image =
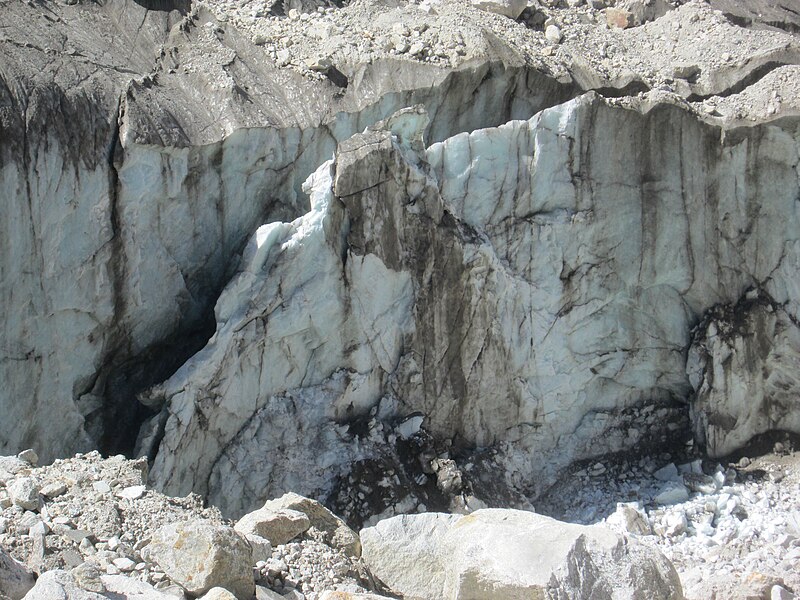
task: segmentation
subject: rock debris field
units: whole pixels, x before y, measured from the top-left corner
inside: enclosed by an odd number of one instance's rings
[[[786,0],[0,0],[0,107],[0,250],[0,382],[0,538],[0,600],[515,600],[523,598],[615,600],[788,600],[800,597],[800,75],[800,7]]]
[[[172,598],[353,600],[403,596],[407,598],[472,597],[466,583],[458,590],[436,570],[449,562],[496,580],[483,598],[503,598],[517,590],[535,588],[534,579],[547,593],[582,597],[581,582],[571,578],[552,544],[566,544],[573,561],[599,569],[597,588],[612,582],[616,589],[602,597],[621,598],[643,588],[657,598],[741,598],[790,599],[800,584],[800,513],[796,500],[800,487],[800,454],[787,435],[768,452],[751,458],[742,453],[733,463],[714,463],[698,458],[684,462],[665,455],[627,459],[613,458],[578,466],[542,500],[539,509],[560,521],[524,511],[481,509],[473,513],[475,532],[463,525],[455,545],[445,531],[469,517],[432,513],[393,517],[357,533],[316,501],[289,493],[234,522],[223,519],[215,508],[203,508],[200,497],[170,498],[145,486],[146,462],[89,453],[38,467],[35,451],[0,459],[0,586],[7,598],[35,600],[119,598],[165,600]],[[610,550],[610,562],[630,568],[650,563],[652,569],[629,587],[597,557]],[[508,552],[521,553],[526,570],[502,572],[492,561]],[[591,540],[596,546],[575,545],[578,537]]]

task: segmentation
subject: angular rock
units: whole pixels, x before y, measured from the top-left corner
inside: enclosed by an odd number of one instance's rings
[[[156,589],[148,583],[129,577],[121,575],[103,575],[100,577],[105,589],[104,597],[116,600],[175,600],[175,596],[164,593]]]
[[[268,588],[262,586],[256,585],[256,600],[284,600],[284,597],[276,592]]]
[[[37,466],[39,459],[38,454],[32,449],[27,449],[18,453],[17,457],[32,466]]]
[[[684,79],[688,80],[696,77],[701,73],[701,68],[697,64],[689,63],[682,63],[674,65],[673,73],[676,78]]]
[[[20,600],[34,585],[36,581],[36,575],[22,564],[9,555],[0,547],[0,592],[5,594],[12,600]]]
[[[16,457],[6,456],[0,456],[0,480],[4,483],[13,478],[21,471],[30,467],[30,465]]]
[[[472,0],[472,5],[482,10],[506,16],[516,20],[527,6],[527,0]]]
[[[618,503],[616,511],[605,520],[609,526],[620,530],[625,533],[641,535],[648,535],[652,534],[652,528],[645,515],[638,507],[623,503]]]
[[[306,514],[297,510],[287,509],[267,509],[263,508],[247,514],[237,521],[234,527],[236,531],[244,535],[255,535],[264,538],[274,545],[284,544],[304,532],[311,526],[311,522]]]
[[[670,505],[684,502],[689,499],[689,494],[685,485],[680,482],[669,482],[663,486],[654,498],[654,503],[662,505]]]
[[[706,494],[713,494],[721,487],[715,479],[711,476],[703,474],[691,473],[685,473],[682,477],[685,486],[691,491]]]
[[[251,559],[251,548],[247,541],[232,528],[213,524],[204,520],[196,520],[187,522],[171,524],[158,529],[145,549],[148,559],[156,563],[163,572],[193,595],[201,595],[216,587],[223,587],[232,593],[240,600],[250,600],[254,592],[254,580]]]
[[[84,589],[78,584],[69,572],[61,570],[52,570],[41,574],[33,587],[24,598],[28,600],[107,600],[107,596],[97,592]],[[102,592],[106,591],[103,586]]]
[[[680,582],[672,564],[659,552],[597,526],[589,527],[563,523],[532,513],[506,509],[483,509],[464,517],[431,514],[394,517],[361,531],[365,561],[373,574],[409,600],[546,597],[621,599],[639,597],[679,600],[683,598]]]
[[[60,481],[47,484],[41,488],[40,493],[44,496],[48,498],[55,498],[62,495],[67,491],[67,485],[63,482]]]
[[[289,492],[280,497],[266,502],[261,510],[270,511],[289,510],[298,511],[306,515],[310,521],[310,525],[323,534],[325,543],[339,549],[352,556],[357,557],[361,555],[361,545],[359,536],[338,517],[317,501]]]
[[[252,550],[251,557],[252,555],[251,563],[255,564],[261,561],[267,562],[271,558],[272,552],[272,545],[269,540],[258,535],[250,534],[245,534],[245,538],[250,544]]]
[[[38,482],[34,479],[30,477],[23,477],[15,480],[8,486],[8,490],[11,501],[16,505],[26,510],[38,510],[39,506],[39,492],[40,488]]]
[[[794,600],[796,596],[780,585],[776,585],[771,588],[770,594],[770,600]]]
[[[679,476],[678,469],[674,463],[670,463],[654,472],[653,475],[658,480],[667,482],[668,481],[674,481],[678,480]]]

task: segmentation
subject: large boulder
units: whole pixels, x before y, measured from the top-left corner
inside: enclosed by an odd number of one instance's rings
[[[250,544],[232,528],[213,524],[201,519],[167,525],[157,530],[146,548],[146,556],[154,562],[174,581],[183,587],[192,595],[199,596],[216,587],[225,588],[241,600],[251,600],[255,587],[251,561],[252,556]]]
[[[285,494],[279,498],[267,501],[261,510],[268,511],[292,510],[300,512],[306,515],[310,521],[310,525],[320,533],[324,542],[333,547],[339,549],[352,556],[357,557],[361,555],[361,544],[358,534],[345,524],[343,520],[335,515],[319,502],[290,492]]]
[[[680,580],[672,564],[658,551],[602,527],[567,524],[530,512],[506,509],[483,509],[466,516],[435,514],[407,515],[388,519],[361,531],[364,560],[374,575],[407,600],[472,600],[480,598],[501,598],[509,600],[528,598],[586,598],[616,600],[635,598],[678,600],[683,598]]]
[[[310,528],[311,522],[306,514],[296,510],[288,509],[271,510],[262,508],[247,514],[240,519],[233,528],[244,536],[258,536],[267,540],[274,545],[285,544]]]
[[[0,592],[6,595],[12,600],[18,600],[24,596],[34,585],[36,578],[34,574],[22,564],[17,561],[0,548]]]

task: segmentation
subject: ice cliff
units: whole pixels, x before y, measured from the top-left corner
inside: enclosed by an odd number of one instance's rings
[[[339,145],[334,162],[324,164],[307,182],[313,210],[294,222],[261,226],[245,251],[241,270],[222,294],[216,308],[217,331],[207,345],[155,394],[165,402],[165,431],[154,465],[153,480],[171,494],[199,490],[233,513],[288,488],[319,496],[330,489],[335,478],[368,452],[346,426],[378,406],[384,421],[422,413],[427,430],[461,448],[495,447],[510,480],[528,490],[541,491],[572,461],[681,435],[681,413],[697,379],[686,374],[692,329],[709,309],[756,292],[770,298],[784,334],[767,338],[796,349],[797,290],[791,274],[797,271],[798,120],[728,131],[704,123],[682,107],[668,104],[620,106],[591,94],[541,112],[529,120],[458,135],[424,149],[425,114],[411,109]],[[726,389],[696,404],[696,426],[714,454],[737,447],[719,446],[719,425],[743,442],[758,432],[794,425],[791,417],[765,415],[754,392],[746,400],[762,417],[757,423],[739,419]],[[714,371],[731,371],[713,347]],[[640,417],[644,407],[660,416],[653,422]],[[791,399],[783,397],[784,414],[795,415]],[[749,369],[727,375],[746,379]]]

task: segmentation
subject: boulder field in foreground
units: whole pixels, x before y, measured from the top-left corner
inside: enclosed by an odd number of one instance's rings
[[[490,598],[513,600],[523,591],[544,590],[545,598],[627,598],[679,599],[681,589],[673,566],[657,551],[602,527],[578,527],[528,512],[506,509],[483,509],[466,516],[431,513],[389,519],[356,533],[318,502],[292,493],[271,500],[230,527],[221,521],[215,508],[201,509],[196,498],[169,498],[140,484],[142,462],[89,454],[39,467],[15,457],[0,458],[0,600],[90,600],[165,600],[176,598],[259,600],[304,595],[307,600],[368,600],[388,590],[376,586],[376,577],[407,598],[467,599]],[[288,512],[307,516],[306,530],[273,547],[260,535],[270,535],[275,517],[285,517]],[[37,507],[27,510],[8,495],[8,488],[24,477],[36,482]]]
[[[566,524],[534,513],[507,509],[483,509],[466,516],[433,513],[393,517],[361,531],[364,560],[374,575],[407,600],[476,600],[501,597],[505,600],[583,598],[618,600],[681,600],[683,596],[679,577],[671,563],[658,551],[602,527]]]

